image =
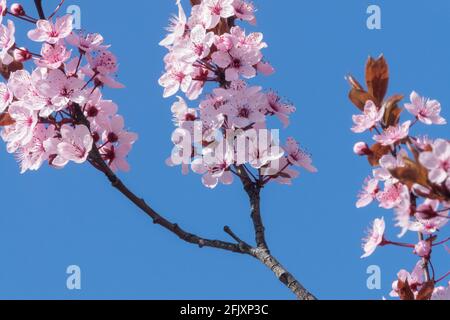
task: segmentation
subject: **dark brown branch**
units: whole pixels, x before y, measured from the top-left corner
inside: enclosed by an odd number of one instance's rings
[[[205,239],[184,230],[178,224],[170,222],[170,221],[159,214],[146,203],[144,199],[140,198],[130,191],[109,167],[102,158],[95,144],[89,156],[89,160],[94,167],[104,173],[115,189],[116,189],[151,218],[155,224],[157,224],[161,226],[177,236],[182,240],[188,243],[197,245],[201,248],[206,247],[214,248],[242,254],[249,254],[249,250],[244,250],[240,244],[236,244],[223,241]],[[80,106],[74,104],[74,108],[77,122],[90,128],[90,124],[83,113]]]
[[[34,3],[35,1],[35,6],[36,8],[40,19],[46,19],[46,18],[43,8],[42,4],[42,0],[35,0]]]
[[[258,183],[253,182],[245,168],[241,166],[237,168],[237,172],[243,184],[245,190],[250,199],[251,211],[251,218],[253,222],[254,226],[256,242],[258,248],[264,249],[268,250],[269,248],[265,236],[265,228],[264,226],[260,208],[260,198],[261,188]]]

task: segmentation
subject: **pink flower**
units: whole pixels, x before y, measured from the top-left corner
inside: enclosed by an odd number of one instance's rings
[[[125,86],[114,79],[114,74],[118,71],[118,66],[117,59],[115,55],[109,51],[106,50],[92,51],[87,54],[87,59],[90,66],[83,68],[83,72],[88,76],[92,77],[101,84],[106,85],[110,87],[115,89],[119,89]]]
[[[104,40],[101,34],[93,33],[89,33],[85,35],[81,33],[72,32],[66,39],[68,43],[78,48],[80,52],[85,53],[89,53],[93,51],[106,50],[109,46],[102,45]]]
[[[370,130],[377,126],[378,122],[383,118],[385,112],[385,108],[378,109],[374,102],[369,100],[366,104],[364,110],[364,115],[357,115],[353,116],[353,120],[355,125],[352,129],[353,132],[358,133],[362,133],[366,131],[366,130]]]
[[[22,174],[29,170],[34,171],[39,170],[42,165],[44,161],[48,160],[49,156],[50,156],[53,149],[51,145],[50,140],[54,138],[55,132],[53,125],[47,128],[43,124],[38,124],[35,128],[33,133],[33,137],[31,141],[27,144],[23,146],[16,151],[16,159],[20,162]]]
[[[193,69],[190,64],[176,63],[170,65],[166,73],[159,79],[159,83],[164,89],[164,98],[170,97],[178,92],[181,88],[182,92],[187,92],[191,84],[192,80],[192,75]]]
[[[49,110],[44,110],[44,114],[48,115],[54,112],[62,110],[71,102],[82,104],[86,101],[86,93],[82,90],[86,83],[80,79],[73,77],[68,78],[60,69],[50,71],[47,78],[39,81],[36,86],[43,97],[49,98],[52,104],[46,107]]]
[[[432,247],[430,241],[421,241],[415,246],[414,253],[420,257],[427,257],[430,255]]]
[[[438,300],[446,301],[450,300],[450,282],[449,282],[447,287],[440,286],[440,287],[435,288],[433,295],[431,299],[432,300],[440,301]]]
[[[384,146],[392,146],[404,139],[408,137],[411,124],[411,121],[406,121],[403,125],[399,126],[392,126],[387,129],[380,135],[376,135],[373,139]]]
[[[424,123],[428,125],[436,124],[437,125],[443,125],[447,123],[445,119],[440,116],[441,109],[441,105],[438,101],[434,100],[430,100],[426,98],[421,97],[418,93],[414,91],[411,95],[411,103],[405,104],[405,108],[419,120]]]
[[[9,52],[12,47],[14,46],[15,42],[15,27],[14,23],[10,20],[9,19],[6,27],[2,23],[0,26],[0,62],[4,64],[5,65],[9,65],[12,61],[13,63],[13,58]]]
[[[203,175],[202,180],[205,187],[212,189],[216,188],[219,182],[228,185],[232,184],[233,180],[233,174],[229,171],[229,167],[233,164],[233,155],[229,147],[227,145],[226,150],[222,150],[224,145],[220,145],[214,150],[209,150],[203,157],[197,158],[193,161],[191,166],[193,171],[198,174]]]
[[[174,44],[185,35],[186,30],[187,18],[183,8],[180,0],[177,0],[177,4],[179,11],[178,17],[174,16],[171,20],[171,25],[167,28],[170,33],[166,38],[159,43],[161,46],[168,47]]]
[[[379,246],[384,242],[385,224],[384,218],[380,218],[382,219],[377,219],[374,221],[372,229],[370,230],[368,235],[366,239],[364,239],[363,247],[365,254],[360,258],[366,258],[372,255]]]
[[[311,155],[306,152],[302,149],[297,141],[293,138],[288,138],[286,145],[283,149],[285,150],[289,163],[296,166],[304,168],[310,172],[317,173],[318,171],[312,164],[312,160]]]
[[[107,142],[112,144],[116,143],[133,145],[137,139],[137,135],[133,133],[128,132],[124,130],[124,117],[118,115],[114,115],[106,125],[103,133],[102,138],[105,143]]]
[[[416,265],[414,269],[411,274],[405,270],[400,271],[397,276],[398,280],[394,282],[392,286],[393,290],[391,292],[390,297],[398,297],[400,288],[399,287],[399,281],[405,283],[407,282],[410,287],[415,294],[418,292],[418,288],[423,284],[424,271],[422,265],[422,261],[419,261]]]
[[[233,0],[204,0],[202,3],[209,11],[211,15],[211,23],[208,29],[216,27],[220,20],[220,18],[228,18],[232,17],[235,13],[233,5]]]
[[[433,143],[431,152],[422,152],[419,158],[420,162],[423,166],[429,170],[429,178],[432,183],[439,184],[445,183],[450,177],[450,142],[442,139],[438,139]]]
[[[57,147],[57,156],[51,163],[59,167],[64,167],[70,160],[78,164],[82,164],[86,161],[93,146],[93,139],[89,130],[85,125],[79,125],[74,128],[68,125],[63,125],[60,131],[61,135],[61,141]]]
[[[248,21],[250,23],[254,25],[256,22],[255,14],[255,9],[253,4],[243,0],[234,0],[233,5],[236,17],[244,21]]]
[[[243,76],[244,78],[248,79],[252,78],[256,76],[256,69],[253,67],[261,61],[262,57],[261,53],[256,50],[248,50],[233,48],[228,52],[218,51],[212,54],[212,58],[213,62],[221,68],[226,69],[225,71],[226,81],[235,81],[239,79],[239,76]]]
[[[2,23],[3,18],[6,14],[8,9],[6,2],[6,0],[0,0],[0,23]]]
[[[369,178],[366,179],[363,189],[358,196],[358,200],[356,206],[359,209],[367,206],[371,204],[376,198],[378,191],[379,193],[379,187],[378,189],[379,182],[377,179],[373,179],[369,177]]]
[[[376,198],[380,203],[380,207],[386,209],[392,209],[398,205],[404,198],[404,194],[409,192],[408,188],[404,185],[399,183],[394,184],[390,183],[386,183],[384,191],[377,193]]]
[[[71,55],[71,51],[68,51],[64,45],[60,44],[51,45],[46,42],[42,47],[41,53],[41,57],[35,59],[35,64],[40,67],[43,67],[51,69],[57,69],[61,67],[61,65],[69,59]]]
[[[289,126],[289,116],[297,110],[293,105],[282,102],[280,96],[271,90],[267,95],[267,105],[266,110],[268,114],[274,115],[278,117],[281,121],[285,127],[285,128]]]
[[[13,53],[13,57],[15,61],[20,62],[25,62],[31,59],[32,59],[32,55],[27,48],[23,47],[18,48],[14,49]]]
[[[8,111],[11,116],[15,121],[15,123],[9,127],[11,127],[11,131],[4,138],[10,145],[23,146],[29,143],[32,139],[34,130],[38,122],[37,112],[33,111],[26,107],[22,101],[16,101],[11,104]],[[16,151],[13,148],[12,152]]]
[[[131,169],[127,161],[127,157],[130,152],[132,147],[131,144],[122,144],[117,147],[111,144],[108,144],[100,150],[103,158],[114,172],[120,171],[127,172]]]
[[[2,82],[1,84],[0,82],[0,113],[4,112],[6,110],[13,100],[13,95],[10,90],[6,84]]]
[[[205,28],[201,25],[196,25],[191,31],[189,44],[186,46],[182,46],[176,49],[176,54],[181,56],[184,61],[188,63],[193,63],[206,57],[210,54],[210,49],[214,42],[215,36],[213,32],[207,32]]]
[[[411,225],[410,230],[420,232],[427,234],[432,234],[437,232],[443,228],[449,221],[448,217],[449,213],[448,211],[444,212],[438,212],[440,207],[440,202],[437,200],[426,199],[424,203],[417,207],[415,215],[417,220]]]
[[[71,34],[73,27],[73,19],[72,15],[67,15],[56,19],[56,23],[54,25],[51,21],[45,20],[39,20],[37,23],[37,28],[28,32],[28,37],[32,40],[38,42],[47,42],[51,44],[56,44],[60,40],[65,38]]]

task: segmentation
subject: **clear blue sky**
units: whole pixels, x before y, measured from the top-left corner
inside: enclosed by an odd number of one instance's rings
[[[343,77],[350,72],[362,79],[366,56],[385,53],[392,70],[391,93],[409,93],[413,90],[440,100],[444,107],[443,115],[450,120],[450,46],[448,36],[450,28],[450,2],[445,0],[423,1],[370,1],[358,0],[270,1],[254,0],[258,8],[258,30],[262,31],[270,47],[264,52],[278,71],[270,79],[259,79],[264,86],[273,88],[295,103],[298,108],[291,127],[282,136],[296,136],[313,155],[320,174],[303,174],[293,187],[273,185],[263,192],[263,211],[273,252],[319,298],[338,298],[379,299],[389,293],[391,283],[397,271],[403,267],[410,268],[416,263],[409,252],[390,248],[378,251],[370,260],[360,260],[360,240],[372,218],[384,216],[389,223],[392,213],[373,207],[356,211],[355,197],[370,167],[351,153],[357,138],[350,130],[353,108],[347,99],[348,86]],[[0,298],[116,298],[209,299],[234,298],[291,299],[291,294],[275,280],[271,273],[251,258],[187,245],[155,225],[110,187],[103,177],[89,166],[70,166],[61,172],[48,168],[21,176],[14,159],[3,151],[0,155],[1,198],[0,217]],[[164,100],[157,81],[162,71],[164,50],[156,45],[164,35],[169,15],[175,12],[174,0],[134,1],[119,5],[104,1],[66,1],[81,6],[83,29],[102,33],[120,60],[119,80],[127,86],[124,90],[106,91],[105,95],[118,103],[130,129],[140,134],[140,139],[130,157],[133,170],[122,178],[159,211],[188,229],[205,236],[226,239],[222,231],[223,225],[230,225],[247,240],[253,240],[247,200],[239,184],[210,191],[203,187],[198,176],[183,177],[179,170],[166,167],[164,162],[171,150],[170,136],[172,129],[170,107],[172,100]],[[366,27],[366,10],[369,4],[380,4],[383,15],[383,30],[370,32]],[[374,264],[380,265],[383,273],[383,290],[370,292],[366,286],[366,268]],[[82,268],[82,290],[74,293],[66,289],[66,267],[73,264]],[[448,255],[438,251],[436,263],[445,271],[449,268]],[[446,127],[431,131],[432,135],[449,137]],[[47,11],[56,1],[45,0]],[[387,231],[393,238],[398,231],[391,228]],[[29,7],[32,1],[24,1]]]

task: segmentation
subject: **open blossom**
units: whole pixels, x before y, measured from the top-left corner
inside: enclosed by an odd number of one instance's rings
[[[72,32],[68,37],[67,35],[66,41],[73,46],[78,48],[82,53],[89,53],[95,51],[105,50],[110,46],[103,45],[104,39],[102,35],[96,33],[92,33],[84,34],[76,32]]]
[[[440,287],[435,288],[431,300],[440,301],[438,300],[446,301],[450,300],[450,282],[449,282],[447,287],[440,286]]]
[[[67,15],[56,19],[56,23],[46,20],[40,20],[36,23],[37,28],[28,32],[28,37],[32,40],[38,42],[46,42],[50,44],[56,44],[60,40],[65,38],[70,35],[73,29],[73,19],[72,15]]]
[[[0,62],[6,65],[9,65],[13,60],[13,58],[9,52],[12,47],[14,46],[15,42],[15,27],[14,23],[10,20],[8,20],[7,26],[0,24]]]
[[[402,200],[407,197],[409,192],[408,188],[404,185],[399,183],[394,184],[390,183],[386,183],[384,190],[377,193],[376,198],[380,203],[380,207],[387,209],[392,209],[399,205]]]
[[[383,243],[384,239],[385,227],[386,229],[384,218],[380,218],[382,219],[376,219],[373,224],[372,229],[370,230],[366,239],[364,239],[363,248],[365,253],[362,257],[362,258],[366,258],[370,256],[374,253],[378,246],[379,246]]]
[[[13,96],[10,90],[6,84],[4,83],[0,83],[0,113],[4,112],[8,106],[9,106],[13,99]]]
[[[430,181],[437,184],[441,184],[446,182],[450,177],[450,142],[442,139],[438,139],[433,143],[431,152],[425,152],[420,155],[420,161],[422,165],[426,167],[429,171],[429,177]]]
[[[391,297],[398,297],[400,288],[399,287],[399,282],[407,283],[413,292],[417,295],[419,286],[421,286],[424,282],[423,277],[424,279],[424,271],[422,265],[422,261],[419,261],[416,265],[413,271],[410,273],[406,270],[402,270],[397,274],[398,280],[394,281],[392,286],[392,290],[390,294]]]
[[[159,84],[165,88],[164,93],[164,97],[166,98],[176,94],[180,89],[184,92],[187,92],[191,84],[192,80],[192,75],[193,69],[191,65],[182,63],[177,63],[172,65],[171,65],[169,70],[159,79]]]
[[[57,147],[57,157],[53,160],[53,164],[57,166],[62,167],[66,165],[70,161],[80,164],[86,161],[93,146],[93,139],[90,132],[88,128],[82,125],[77,126],[74,128],[69,125],[65,125],[60,129],[61,135],[61,141]]]
[[[312,165],[312,159],[310,155],[300,148],[299,143],[293,138],[288,138],[286,145],[284,148],[288,158],[288,161],[293,165],[304,168],[312,173],[316,173],[317,169]]]
[[[27,108],[25,104],[21,101],[17,101],[12,103],[9,107],[8,111],[11,117],[14,119],[15,123],[9,127],[12,129],[8,131],[4,137],[4,139],[10,146],[14,145],[19,146],[28,144],[32,140],[33,136],[34,130],[38,122],[38,117],[36,112]],[[13,152],[16,150],[9,150]]]
[[[84,68],[83,67],[83,72],[88,76],[93,78],[97,81],[102,85],[108,86],[112,88],[119,89],[124,87],[124,85],[116,81],[114,77],[118,69],[118,65],[116,56],[111,52],[107,50],[101,50],[97,51],[92,51],[87,54],[87,59],[90,65]]]
[[[405,108],[419,120],[424,123],[428,125],[436,124],[437,125],[442,125],[446,124],[446,120],[440,115],[441,111],[441,105],[438,101],[434,100],[430,100],[422,97],[415,91],[410,95],[411,103],[405,104]]]
[[[67,50],[64,45],[58,44],[52,45],[45,43],[42,48],[41,53],[41,57],[35,59],[36,66],[45,67],[51,69],[57,69],[61,67],[61,65],[69,59],[71,55],[71,52]]]
[[[210,54],[210,49],[214,42],[215,36],[213,32],[207,32],[205,28],[201,25],[197,25],[191,31],[189,44],[186,46],[180,46],[180,48],[175,49],[177,54],[181,56],[183,60],[189,63],[194,63],[198,59],[202,59],[206,57]]]
[[[233,5],[236,17],[244,21],[248,21],[249,23],[254,25],[256,22],[255,13],[255,9],[253,4],[243,0],[234,0]]]
[[[266,95],[267,99],[267,103],[266,112],[273,115],[277,116],[285,127],[289,127],[289,116],[297,110],[293,105],[286,103],[282,102],[281,97],[273,91],[271,91]]]
[[[411,121],[408,121],[403,124],[398,126],[392,126],[387,129],[382,133],[379,135],[374,136],[374,140],[380,143],[384,146],[392,146],[396,144],[402,140],[408,137],[411,124]]]
[[[253,67],[261,61],[262,57],[261,52],[254,50],[249,50],[241,48],[233,48],[228,52],[218,51],[213,54],[212,57],[213,62],[221,68],[226,69],[225,74],[227,81],[234,81],[238,80],[240,76],[248,79],[252,78],[256,76],[256,69]]]
[[[186,30],[187,18],[184,10],[181,4],[181,0],[177,0],[177,4],[179,11],[178,16],[176,16],[171,19],[171,23],[168,29],[169,33],[166,38],[159,43],[161,46],[165,46],[167,47],[175,43],[184,36]]]
[[[201,3],[207,10],[211,17],[211,23],[209,28],[213,28],[217,26],[221,18],[227,18],[231,17],[235,14],[233,4],[233,0],[205,0]]]
[[[355,125],[352,129],[353,132],[358,133],[362,133],[368,130],[372,129],[381,121],[383,117],[385,112],[385,108],[378,109],[374,102],[369,100],[366,104],[364,108],[364,114],[358,115],[353,116],[353,120]]]
[[[440,210],[440,202],[436,200],[426,199],[423,204],[419,205],[416,210],[415,216],[417,221],[412,224],[410,228],[413,231],[418,231],[427,234],[432,234],[437,232],[440,230],[448,223],[449,219],[448,220],[449,211],[445,211]]]
[[[365,207],[369,205],[375,200],[377,195],[379,191],[379,181],[376,179],[372,179],[369,177],[366,181],[364,186],[363,189],[358,196],[358,200],[356,204],[357,208],[361,208]]]

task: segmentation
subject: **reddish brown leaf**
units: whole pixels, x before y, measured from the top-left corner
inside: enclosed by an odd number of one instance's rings
[[[8,65],[4,65],[0,63],[0,73],[5,79],[9,79],[11,73],[16,72],[14,71],[22,70],[23,68],[23,64],[19,62],[13,61],[12,63]]]
[[[411,189],[415,183],[427,188],[430,188],[428,177],[428,171],[423,166],[416,162],[408,158],[409,159],[404,159],[405,165],[404,167],[400,167],[395,169],[391,171],[392,175],[401,182],[406,185]]]
[[[1,113],[0,116],[0,127],[3,127],[11,125],[15,123],[14,118],[13,120],[9,114],[10,113]]]
[[[356,107],[362,111],[364,111],[364,109],[365,105],[368,100],[373,100],[373,98],[370,94],[363,90],[357,89],[352,89],[350,92],[349,97],[352,102]]]
[[[391,151],[390,147],[386,147],[378,143],[371,147],[371,153],[368,157],[369,163],[373,166],[379,166],[379,161],[383,156],[387,154]]]
[[[192,6],[197,5],[201,3],[201,0],[190,0]]]
[[[427,300],[425,301],[431,300],[435,287],[435,282],[433,281],[429,281],[425,283],[419,292],[417,297],[416,300]]]
[[[400,280],[398,280],[398,293],[401,300],[410,301],[416,300],[413,292],[408,282],[409,281],[404,282]]]
[[[348,75],[346,79],[348,79],[347,80],[351,86],[353,88],[358,90],[365,91],[365,90],[362,86],[353,76],[349,75]]]
[[[402,109],[398,107],[398,103],[405,98],[401,95],[394,95],[384,102],[383,106],[385,107],[385,114],[383,124],[384,122],[384,127],[387,128],[391,126],[395,126],[399,124],[402,111]]]
[[[383,56],[381,56],[377,59],[373,59],[371,56],[369,59],[366,66],[366,81],[368,89],[368,93],[375,98],[375,102],[380,108],[388,90],[389,78],[389,68],[387,63]]]

